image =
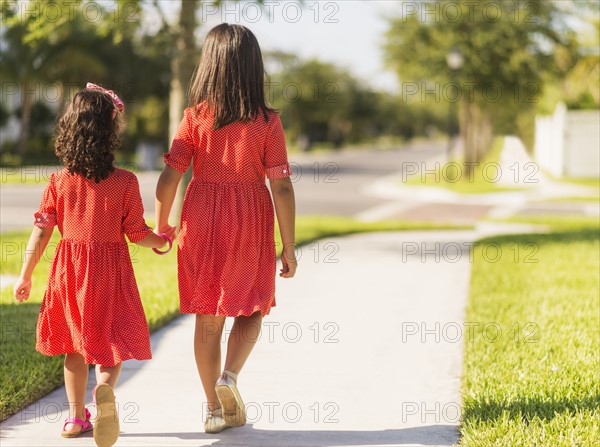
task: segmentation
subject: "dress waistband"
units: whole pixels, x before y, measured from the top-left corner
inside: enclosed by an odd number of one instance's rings
[[[58,243],[67,243],[71,245],[101,246],[119,248],[123,247],[127,247],[127,243],[124,239],[121,241],[107,241],[89,240],[75,239],[64,237]]]
[[[259,189],[266,188],[266,183],[258,181],[238,182],[211,182],[199,179],[192,178],[189,185],[201,186],[205,187],[218,188],[257,188]]]

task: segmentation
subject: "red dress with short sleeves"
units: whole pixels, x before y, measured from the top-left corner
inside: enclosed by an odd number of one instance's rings
[[[125,235],[133,242],[141,241],[152,231],[145,223],[137,176],[127,170],[115,169],[106,179],[96,183],[79,175],[71,175],[64,169],[52,175],[43,195],[39,212],[35,214],[35,226],[49,228],[57,225],[62,237],[56,249],[37,325],[37,350],[47,356],[77,352],[84,356],[86,363],[111,366],[128,359],[146,360],[151,358],[149,331],[136,283]]]
[[[271,179],[289,177],[290,173],[282,124],[278,114],[270,111],[268,120],[261,114],[252,122],[235,122],[217,130],[212,130],[213,116],[207,105],[203,103],[193,109],[187,108],[169,153],[164,158],[166,164],[184,174],[193,161],[193,176],[185,195],[181,218],[178,252],[178,274],[181,312],[225,316],[250,315],[258,311],[265,316],[275,304],[276,250],[274,240],[274,212],[270,194],[265,183],[265,176]]]

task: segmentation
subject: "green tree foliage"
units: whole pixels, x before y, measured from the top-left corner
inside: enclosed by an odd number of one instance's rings
[[[288,139],[295,143],[304,150],[310,149],[314,143],[330,143],[339,148],[344,144],[372,140],[385,135],[409,139],[414,136],[427,134],[427,124],[440,127],[444,122],[441,116],[447,113],[438,108],[428,109],[416,101],[404,101],[400,96],[373,90],[344,70],[332,64],[317,60],[300,60],[287,53],[267,54],[267,59],[272,63],[274,59],[281,69],[272,75],[266,86],[267,98],[281,113]]]
[[[292,139],[300,139],[308,147],[317,141],[324,141],[343,140],[350,130],[351,124],[347,119],[348,109],[351,105],[351,90],[356,84],[349,75],[333,65],[315,60],[304,62],[299,62],[289,65],[287,69],[273,77],[266,87],[268,98],[282,114],[288,133],[288,137]]]
[[[570,109],[596,109],[600,107],[600,20],[596,19],[589,22],[592,29],[590,33],[582,32],[580,38],[580,48],[578,61],[561,84],[562,96]]]
[[[17,151],[25,162],[49,161],[53,159],[49,144],[49,131],[41,133],[33,121],[33,113],[39,102],[50,106],[55,114],[61,112],[65,100],[89,81],[114,89],[127,103],[126,116],[137,124],[136,114],[143,114],[144,98],[151,95],[162,99],[161,109],[166,110],[169,76],[169,61],[163,56],[170,45],[161,35],[149,36],[140,31],[142,12],[139,1],[94,2],[83,0],[35,0],[27,3],[2,0],[2,22],[5,27],[1,37],[3,48],[1,56],[3,90],[10,85],[11,91],[19,95],[21,128]],[[124,140],[125,150],[132,150],[142,136],[128,130]],[[166,141],[166,128],[153,129],[154,137],[159,133]]]
[[[519,2],[511,0],[451,1],[450,0],[410,2],[411,8],[403,7],[400,15],[391,19],[384,49],[388,65],[396,70],[402,82],[423,81],[438,83],[441,101],[454,100],[454,94],[447,84],[454,78],[445,58],[452,48],[456,48],[463,54],[464,64],[455,74],[461,105],[461,131],[465,144],[465,160],[472,162],[481,160],[490,147],[493,133],[517,127],[517,121],[522,114],[532,115],[547,80],[562,76],[572,67],[576,60],[576,43],[575,34],[566,23],[578,10],[567,2],[553,2],[542,0]]]

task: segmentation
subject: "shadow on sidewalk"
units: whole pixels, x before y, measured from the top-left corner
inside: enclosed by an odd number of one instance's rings
[[[249,447],[285,446],[304,447],[367,446],[379,445],[402,446],[418,445],[431,446],[451,446],[457,442],[459,435],[456,425],[437,425],[396,429],[366,431],[332,430],[271,430],[255,429],[250,424],[242,428],[226,430],[218,434],[206,434],[202,432],[172,433],[122,433],[119,438],[139,438],[141,442],[143,438],[174,438],[184,440],[218,440],[208,445],[215,446],[222,446],[243,445]]]

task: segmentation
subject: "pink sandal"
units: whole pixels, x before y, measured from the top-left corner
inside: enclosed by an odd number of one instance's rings
[[[60,435],[64,438],[76,438],[80,436],[84,433],[92,430],[93,427],[90,421],[91,416],[87,408],[85,408],[86,421],[76,418],[67,418],[63,426],[63,430]],[[71,432],[65,431],[65,426],[70,423],[79,425],[82,427],[80,431],[76,432]]]

